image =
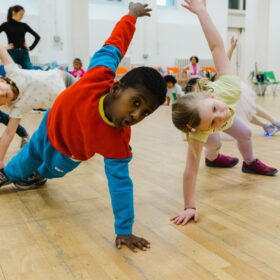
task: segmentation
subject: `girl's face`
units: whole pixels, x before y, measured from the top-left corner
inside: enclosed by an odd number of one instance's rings
[[[79,70],[81,67],[81,65],[79,61],[74,61],[73,65],[74,69]]]
[[[6,81],[0,79],[0,105],[4,105],[11,101],[13,101],[12,100],[14,96],[13,91],[12,93],[11,87],[10,85],[6,83]]]
[[[12,17],[13,20],[20,22],[21,21],[23,17],[25,12],[23,11],[25,10],[21,10],[19,11],[16,13],[17,12],[13,12]]]
[[[196,64],[197,63],[195,57],[192,57],[191,62],[192,64]]]
[[[198,106],[199,115],[201,120],[200,124],[197,128],[197,130],[202,131],[206,131],[210,129],[214,129],[214,130],[222,128],[223,126],[231,117],[232,116],[229,108],[225,103],[217,99],[213,98],[208,98],[206,99],[200,100]]]

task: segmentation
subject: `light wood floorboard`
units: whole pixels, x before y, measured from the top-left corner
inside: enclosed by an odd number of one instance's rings
[[[36,190],[16,191],[9,185],[0,189],[0,280],[80,279],[161,280],[181,279],[202,280],[265,280],[280,280],[280,174],[272,178],[241,173],[241,160],[237,167],[227,170],[212,169],[205,167],[202,159],[197,186],[197,204],[200,214],[200,220],[197,224],[191,223],[186,226],[175,226],[168,220],[183,209],[182,186],[182,175],[185,163],[186,143],[182,139],[182,134],[174,128],[171,122],[171,107],[161,106],[157,112],[133,128],[132,145],[135,158],[131,164],[131,175],[134,181],[135,193],[135,209],[136,215],[134,232],[151,241],[151,249],[146,252],[131,253],[127,248],[116,250],[114,243],[113,219],[103,165],[103,158],[96,156],[62,179],[49,180],[45,187]],[[261,129],[252,126],[255,154],[263,161],[280,169],[280,134],[273,137],[263,137]],[[280,96],[267,95],[257,101],[280,118]],[[30,131],[34,131],[43,114],[30,113],[23,123]],[[222,152],[240,157],[234,141],[224,141]],[[17,152],[20,138],[16,137],[8,153],[8,158]]]

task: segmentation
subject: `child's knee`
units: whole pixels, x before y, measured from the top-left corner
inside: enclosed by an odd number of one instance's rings
[[[247,129],[242,132],[242,133],[238,138],[241,140],[247,140],[251,139],[252,135],[252,132],[250,128],[247,128]]]
[[[222,145],[220,144],[222,143],[213,143],[209,144],[209,143],[206,145],[205,146],[206,151],[212,152],[216,152],[220,150]]]

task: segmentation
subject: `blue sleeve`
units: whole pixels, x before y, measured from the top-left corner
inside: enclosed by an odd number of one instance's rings
[[[107,177],[111,199],[111,202],[115,219],[115,233],[118,235],[128,235],[132,234],[132,226],[134,222],[134,217],[133,194],[133,184],[131,179],[129,175],[128,164],[132,160],[131,156],[130,158],[120,159],[112,159],[106,158],[104,159],[105,165],[105,172]]]
[[[122,58],[122,55],[120,50],[116,47],[112,45],[104,45],[100,50],[96,52],[90,61],[87,71],[96,66],[104,66],[110,69],[115,73],[118,66]]]

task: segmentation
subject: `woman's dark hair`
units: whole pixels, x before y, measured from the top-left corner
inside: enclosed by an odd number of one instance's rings
[[[197,83],[199,78],[197,77],[195,78],[193,78],[189,79],[185,88],[185,93],[188,93],[194,91],[194,87],[193,89],[194,85],[198,84]]]
[[[170,82],[171,83],[174,85],[178,82],[177,81],[175,77],[171,75],[166,75],[165,77],[164,75],[164,80],[166,84]]]
[[[146,92],[156,97],[159,105],[163,104],[165,100],[167,91],[165,82],[161,75],[154,69],[150,67],[146,67],[142,67],[134,68],[126,74],[120,79],[122,89],[124,90],[128,88],[133,88],[142,91]]]
[[[24,8],[23,7],[19,5],[14,5],[16,6],[11,6],[8,10],[7,17],[7,21],[8,21],[12,20],[13,12],[17,13],[22,10],[24,11]]]
[[[191,56],[190,59],[191,62],[192,58],[195,58],[197,64],[199,62],[199,58],[196,56]]]

